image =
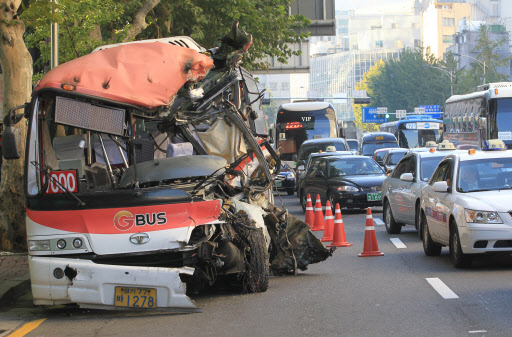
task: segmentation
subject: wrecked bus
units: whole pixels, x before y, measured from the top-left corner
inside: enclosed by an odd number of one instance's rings
[[[35,88],[30,102],[24,106],[24,115],[11,110],[5,120],[4,144],[9,143],[6,160],[20,157],[20,137],[15,125],[23,116],[28,119],[25,158],[26,221],[32,293],[35,305],[76,304],[83,308],[116,309],[134,308],[195,310],[195,305],[187,295],[187,289],[202,289],[222,280],[238,291],[261,292],[267,289],[269,276],[306,270],[308,264],[322,261],[332,254],[312,234],[307,225],[273,205],[271,184],[280,167],[279,158],[258,128],[261,96],[250,73],[238,65],[241,57],[253,39],[235,25],[217,49],[206,50],[187,37],[110,46],[63,64],[50,71]]]

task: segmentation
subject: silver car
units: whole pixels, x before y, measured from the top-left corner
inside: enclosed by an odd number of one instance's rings
[[[382,194],[384,222],[386,229],[389,234],[397,234],[401,232],[402,226],[407,225],[415,225],[416,229],[419,230],[420,201],[422,187],[425,186],[439,163],[445,156],[457,152],[461,150],[451,150],[439,151],[432,149],[432,151],[424,152],[409,152],[401,159],[391,174],[387,177],[382,186]]]

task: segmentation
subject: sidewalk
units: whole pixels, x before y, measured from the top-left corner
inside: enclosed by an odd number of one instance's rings
[[[0,307],[9,303],[16,298],[24,294],[28,291],[30,291],[30,279],[27,253],[13,253],[0,251]]]

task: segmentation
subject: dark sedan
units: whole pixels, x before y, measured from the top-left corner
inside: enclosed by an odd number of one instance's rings
[[[311,194],[313,204],[319,194],[323,205],[329,200],[333,208],[337,202],[343,208],[364,208],[372,206],[381,206],[381,194],[382,184],[386,176],[384,170],[371,158],[363,156],[347,156],[341,157],[334,156],[330,157],[320,158],[313,162],[304,176],[301,180],[299,193],[303,210],[305,211],[306,205],[307,194]]]
[[[296,177],[293,170],[287,165],[282,165],[281,170],[279,174],[275,176],[274,182],[276,190],[285,190],[288,195],[293,195],[296,189]]]

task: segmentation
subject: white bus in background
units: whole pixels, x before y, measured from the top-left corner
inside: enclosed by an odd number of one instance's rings
[[[502,82],[498,83],[491,83],[479,86],[477,91],[469,94],[451,96],[445,103],[444,117],[445,129],[443,138],[452,142],[458,148],[481,147],[484,141],[490,139],[499,139],[503,141],[510,150],[512,147],[512,82]]]

